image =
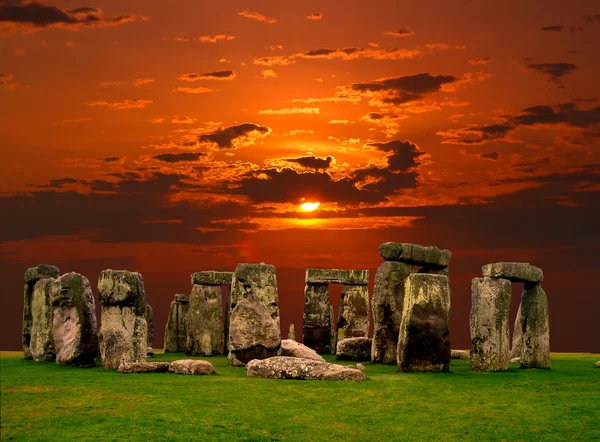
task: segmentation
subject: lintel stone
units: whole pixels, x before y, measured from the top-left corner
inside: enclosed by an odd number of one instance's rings
[[[379,250],[381,257],[386,261],[391,261],[402,262],[413,265],[440,268],[448,267],[452,253],[448,250],[438,248],[434,246],[423,246],[415,244],[387,242],[380,245]]]
[[[358,285],[367,285],[369,277],[369,270],[351,270],[329,269],[318,269],[308,268],[306,271],[306,284],[335,284]]]
[[[499,278],[509,279],[512,282],[524,282],[537,283],[543,281],[543,270],[528,263],[518,262],[496,262],[498,263],[487,264],[482,267],[482,272],[484,277]]]
[[[233,273],[231,272],[209,271],[202,271],[191,274],[191,281],[192,285],[231,285]]]

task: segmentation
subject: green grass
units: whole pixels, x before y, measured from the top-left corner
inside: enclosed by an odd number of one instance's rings
[[[419,374],[397,373],[395,367],[365,363],[369,380],[362,382],[343,382],[272,380],[246,378],[244,368],[230,368],[225,357],[202,358],[212,362],[218,374],[211,376],[188,376],[169,374],[122,374],[100,368],[84,369],[23,360],[20,352],[2,352],[0,356],[1,382],[1,440],[8,440],[266,440],[472,440],[600,440],[600,370],[593,365],[600,355],[582,354],[552,354],[552,370],[520,370],[515,363],[505,373],[475,373],[469,371],[468,360],[452,361],[451,373]],[[165,361],[186,358],[183,354],[158,354],[152,361]]]

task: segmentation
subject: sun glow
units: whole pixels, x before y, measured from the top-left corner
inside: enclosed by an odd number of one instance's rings
[[[306,202],[301,204],[300,205],[300,206],[303,210],[308,212],[316,210],[320,205],[320,203],[318,202]]]

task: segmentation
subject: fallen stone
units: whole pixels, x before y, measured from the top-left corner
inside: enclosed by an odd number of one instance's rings
[[[201,272],[196,272],[191,275],[191,281],[192,285],[213,285],[211,286],[232,285],[232,280],[233,272],[204,271]]]
[[[447,276],[430,274],[415,274],[408,276],[405,285],[405,293],[404,306],[400,328],[397,353],[398,357],[398,368],[402,371],[448,371],[450,363],[451,350],[448,324],[450,309],[449,282]]]
[[[294,340],[295,342],[295,327],[293,323],[292,322],[289,326],[288,335],[288,339],[290,340]]]
[[[172,373],[190,375],[207,375],[214,374],[215,370],[213,366],[210,362],[201,360],[193,360],[189,359],[187,360],[177,360],[170,363],[168,370]]]
[[[549,319],[547,295],[539,283],[525,283],[523,293],[521,299],[521,328],[523,332],[522,343],[522,350],[520,362],[522,368],[548,368],[550,363],[550,346]]]
[[[369,332],[369,296],[367,286],[357,285],[344,285],[342,289],[338,320],[336,326],[336,342],[352,337],[367,337]]]
[[[385,364],[397,364],[397,350],[399,330],[402,315],[404,296],[404,286],[406,278],[414,272],[413,266],[405,263],[385,261],[377,269],[372,300],[372,311],[374,327],[374,334],[371,355],[373,362]]]
[[[224,351],[224,328],[222,314],[222,295],[220,286],[200,285],[197,284],[193,286],[190,296],[189,310],[187,314],[187,332],[186,355],[223,355]]]
[[[52,332],[56,351],[56,362],[60,364],[87,367],[91,367],[96,365],[95,359],[99,353],[97,331],[98,333],[95,302],[89,280],[85,276],[72,272],[63,275],[52,282],[51,291],[53,314],[53,328]]]
[[[31,357],[35,361],[54,361],[56,358],[56,351],[52,332],[53,316],[51,288],[54,278],[45,278],[37,281],[34,286],[32,294],[30,307],[31,311],[31,323],[29,349]]]
[[[147,373],[154,372],[163,373],[168,372],[170,367],[171,363],[167,362],[121,362],[118,368],[118,373]]]
[[[520,362],[520,359],[522,358],[518,357],[515,357],[511,358],[510,362],[513,363]]]
[[[234,359],[230,359],[230,365],[237,368],[246,367],[246,364],[238,359],[236,358],[232,358]]]
[[[189,309],[189,295],[176,294],[174,301],[171,302],[164,337],[164,352],[182,352],[186,351],[187,343],[187,316]]]
[[[596,369],[597,368],[600,368],[600,361],[597,361],[595,364]]]
[[[365,337],[354,337],[344,339],[337,342],[336,355],[336,359],[341,360],[363,361],[367,361],[371,360],[371,355],[372,339]]]
[[[147,324],[147,356],[154,356],[154,352],[152,348],[153,343],[154,329],[154,315],[152,307],[147,303],[144,317]]]
[[[252,360],[247,363],[247,376],[274,379],[318,380],[358,381],[366,379],[365,374],[360,370],[335,364],[307,359],[282,356],[277,356],[262,360]]]
[[[232,278],[229,325],[229,336],[228,345],[230,362],[235,358],[245,363],[253,359],[264,359],[276,355],[279,350],[281,339],[278,297],[275,267],[271,265],[261,264],[238,264]]]
[[[474,278],[472,282],[471,291],[472,295],[470,317],[470,333],[471,339],[470,368],[474,371],[500,371],[507,370],[510,362],[509,314],[512,291],[510,281],[506,279]]]
[[[469,359],[469,352],[464,350],[451,350],[451,359],[461,360],[468,359]]]
[[[281,345],[280,356],[286,356],[299,358],[310,359],[320,361],[325,361],[325,359],[312,349],[302,344],[290,339],[286,339],[281,341]]]
[[[329,269],[317,269],[309,268],[306,270],[305,281],[308,284],[337,284],[360,285],[367,285],[369,277],[369,270],[351,270]]]
[[[362,364],[361,363],[357,363],[356,365],[356,369],[361,370],[359,371],[364,372],[366,371],[366,367]]]
[[[483,276],[493,278],[502,278],[507,279],[512,282],[528,282],[535,283],[543,281],[543,270],[528,263],[514,262],[499,262],[497,263],[487,264],[482,267]]]
[[[331,322],[328,284],[316,284],[309,283],[305,284],[304,297],[303,330],[303,340],[304,344],[319,353],[331,353]]]
[[[451,256],[451,251],[447,250],[442,250],[433,246],[422,246],[415,244],[387,242],[380,245],[379,249],[380,255],[385,261],[392,261],[403,262],[411,265],[442,268],[448,267]]]

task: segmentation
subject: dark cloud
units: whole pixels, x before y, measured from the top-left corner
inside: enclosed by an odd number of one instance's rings
[[[561,85],[562,79],[567,75],[573,72],[579,68],[575,64],[562,62],[560,63],[533,63],[526,65],[527,69],[535,71],[546,76],[548,81],[557,85]]]
[[[236,75],[235,71],[229,70],[222,70],[224,71],[219,71],[203,73],[202,74],[190,73],[183,74],[178,77],[178,79],[184,81],[193,82],[201,80],[228,80],[235,79]]]
[[[367,146],[371,146],[383,152],[388,152],[391,154],[387,158],[388,165],[387,170],[394,172],[407,172],[414,168],[417,164],[417,159],[424,154],[417,146],[409,141],[403,141],[395,140],[384,143],[371,143]]]
[[[490,152],[488,153],[483,153],[479,154],[479,157],[483,159],[485,159],[498,160],[500,155],[498,152]]]
[[[253,144],[257,138],[261,138],[271,133],[271,128],[251,123],[244,123],[237,125],[219,129],[211,133],[200,135],[198,138],[199,142],[207,142],[216,144],[220,148],[234,148],[234,141],[238,140],[242,145],[249,144]]]
[[[563,30],[564,26],[560,25],[554,25],[550,26],[544,26],[540,29],[543,31],[557,32]]]
[[[595,97],[576,97],[572,99],[575,102],[589,103],[596,102],[598,99]]]
[[[131,14],[115,16],[104,16],[103,11],[97,8],[85,7],[78,8],[68,11],[55,6],[36,1],[10,0],[0,1],[0,23],[3,23],[11,28],[25,28],[29,30],[39,30],[52,27],[60,27],[73,30],[83,27],[100,27],[115,26],[136,20],[136,16]]]
[[[333,159],[330,155],[325,158],[320,158],[313,156],[306,156],[308,157],[292,158],[288,158],[284,161],[295,163],[307,168],[311,168],[316,170],[329,168]]]
[[[389,104],[400,104],[421,99],[425,94],[432,93],[439,91],[443,85],[458,81],[458,78],[450,75],[443,75],[433,76],[427,73],[413,75],[400,77],[388,78],[371,82],[354,83],[350,86],[355,91],[363,93],[373,92],[386,94],[382,101]]]
[[[107,157],[103,159],[104,162],[109,163],[117,162],[121,159],[118,157]]]
[[[408,37],[414,35],[415,33],[413,30],[408,27],[403,27],[396,31],[384,31],[383,34],[401,38],[406,37]]]
[[[159,161],[170,163],[186,162],[190,162],[197,161],[201,157],[205,155],[203,153],[195,152],[190,152],[186,153],[180,153],[176,154],[170,153],[162,154],[154,156],[153,158]]]
[[[588,14],[585,16],[585,20],[589,23],[600,23],[600,14]]]

